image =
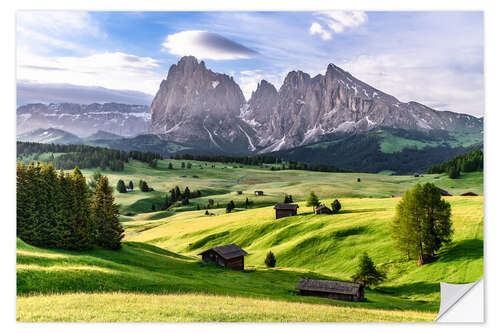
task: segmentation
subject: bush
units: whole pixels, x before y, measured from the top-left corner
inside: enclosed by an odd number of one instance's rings
[[[267,267],[275,267],[276,263],[276,259],[272,251],[269,251],[265,259],[265,263]]]
[[[335,214],[339,212],[341,208],[341,206],[340,202],[336,199],[332,203],[331,205],[333,214]]]
[[[127,192],[126,187],[124,181],[120,179],[117,184],[117,188],[118,192],[122,193],[126,193]]]

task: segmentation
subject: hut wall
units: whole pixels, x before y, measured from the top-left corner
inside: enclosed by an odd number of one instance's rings
[[[242,256],[240,257],[238,257],[230,259],[225,262],[225,267],[229,269],[236,270],[244,270],[244,257]]]
[[[297,215],[297,211],[295,210],[290,210],[276,209],[276,219],[278,219],[284,217],[294,216]]]
[[[349,301],[359,301],[360,299],[356,296],[337,293],[323,292],[318,291],[300,290],[299,294],[303,296],[310,296],[327,298],[340,300]]]

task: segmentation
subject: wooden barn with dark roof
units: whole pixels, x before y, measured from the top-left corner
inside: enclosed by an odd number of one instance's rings
[[[204,251],[198,254],[202,256],[202,261],[208,261],[216,263],[228,269],[237,270],[244,270],[244,256],[249,254],[235,244],[230,244],[212,248]]]
[[[276,219],[282,218],[283,217],[296,216],[297,214],[297,208],[300,207],[296,204],[288,203],[276,203],[274,207],[276,215]]]
[[[349,301],[362,301],[364,298],[364,289],[362,285],[357,283],[346,282],[331,280],[324,280],[303,278],[296,284],[296,289],[299,290],[299,294],[303,296],[311,296],[328,298]]]

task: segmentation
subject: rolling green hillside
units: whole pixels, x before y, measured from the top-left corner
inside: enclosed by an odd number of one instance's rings
[[[140,179],[145,179],[155,192],[114,193],[122,214],[127,213],[132,216],[120,216],[127,233],[122,249],[116,252],[97,248],[79,253],[37,248],[17,240],[17,319],[21,321],[123,321],[125,317],[132,321],[432,321],[439,309],[439,282],[464,283],[477,280],[483,272],[483,197],[446,197],[452,206],[454,233],[453,242],[441,250],[437,261],[419,268],[416,261],[406,262],[392,247],[389,225],[398,199],[390,196],[400,194],[418,182],[433,182],[455,195],[469,191],[483,195],[482,172],[465,173],[458,179],[449,179],[446,175],[392,176],[385,174],[341,174],[291,170],[271,171],[266,167],[235,167],[231,164],[192,162],[193,169],[180,169],[181,161],[162,160],[154,170],[138,160],[127,163],[123,172],[105,172],[114,187],[119,179],[133,180],[136,188]],[[355,303],[296,295],[294,288],[300,276],[349,280],[354,272],[358,256],[366,250],[379,268],[387,272],[388,280],[373,290],[366,290],[367,301]],[[245,258],[245,272],[228,271],[214,265],[201,262],[198,253],[207,248],[235,242],[250,254]],[[160,205],[167,191],[176,185],[202,191],[202,197],[190,200],[190,205],[174,207],[167,211],[151,210],[153,203]],[[317,216],[302,202],[312,188],[327,205],[337,197],[342,203],[341,214]],[[272,205],[282,200],[285,193],[292,194],[300,206],[298,216],[275,220]],[[277,257],[277,268],[266,268],[263,263],[265,255],[271,249]],[[209,210],[214,216],[204,216],[205,209],[195,210],[198,204],[203,207],[212,198],[222,208]],[[224,208],[228,200],[236,200],[236,212],[226,214]],[[264,190],[264,196],[253,196],[253,190]],[[252,203],[247,209],[242,205],[247,196]],[[84,170],[88,179],[93,170]],[[174,169],[168,169],[168,162],[174,163]]]

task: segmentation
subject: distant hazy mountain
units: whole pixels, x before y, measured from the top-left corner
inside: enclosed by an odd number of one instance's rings
[[[46,143],[63,144],[79,144],[83,143],[83,140],[77,136],[68,132],[59,129],[51,128],[46,129],[37,129],[33,131],[23,133],[17,135],[17,141],[30,142]]]
[[[96,103],[86,105],[84,104],[61,103],[43,104],[40,103],[36,104],[30,104],[21,106],[17,108],[17,133],[23,133],[35,130],[41,128],[55,128],[70,132],[82,137],[91,135],[98,131],[103,131],[122,136],[134,136],[147,132],[149,117],[149,107],[142,105],[133,105],[113,103],[100,104]]]
[[[313,77],[301,71],[293,71],[288,74],[279,90],[265,80],[261,82],[247,103],[244,98],[240,88],[231,77],[206,69],[204,62],[188,55],[170,67],[167,78],[161,84],[151,106],[151,132],[164,138],[230,153],[270,152],[297,147],[327,139],[330,135],[361,133],[380,128],[389,128],[422,131],[441,130],[455,132],[470,131],[482,132],[483,120],[469,115],[434,110],[416,102],[405,103],[357,79],[332,63],[328,66],[325,74]]]

